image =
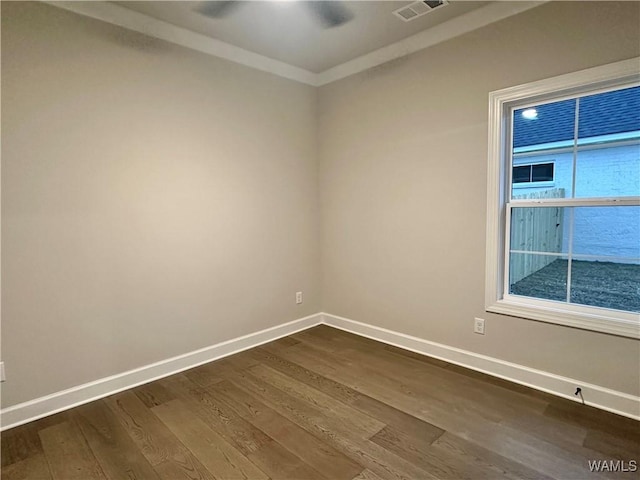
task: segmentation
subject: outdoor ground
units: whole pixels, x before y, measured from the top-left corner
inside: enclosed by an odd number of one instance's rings
[[[605,262],[574,261],[572,263],[571,298],[572,303],[582,304],[629,311],[640,312],[640,265]],[[511,294],[562,301],[566,301],[567,267],[567,261],[559,259],[516,283],[511,286]]]

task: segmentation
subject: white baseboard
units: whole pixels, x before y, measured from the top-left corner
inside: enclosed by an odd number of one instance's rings
[[[542,391],[577,402],[581,401],[574,394],[576,387],[580,386],[586,404],[604,410],[640,421],[640,397],[632,395],[532,368],[430,341],[326,313],[322,313],[322,323],[326,325],[401,348],[438,359]]]
[[[461,366],[507,380],[574,401],[580,401],[573,395],[576,386],[580,386],[587,405],[635,419],[640,421],[640,397],[617,391],[487,356],[430,341],[326,313],[319,313],[223,342],[149,365],[81,385],[0,410],[1,430],[5,430],[162,378],[260,345],[318,325],[323,324]]]
[[[319,324],[322,320],[319,313],[306,317],[197,350],[135,369],[74,387],[0,410],[1,430],[9,429],[128,389],[234,354],[292,334]]]

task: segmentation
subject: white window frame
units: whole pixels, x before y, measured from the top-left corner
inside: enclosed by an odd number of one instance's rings
[[[539,81],[495,91],[489,94],[489,129],[488,148],[486,277],[485,288],[485,309],[490,312],[634,338],[640,338],[640,314],[609,309],[509,295],[506,287],[505,268],[508,251],[507,216],[511,189],[510,152],[512,148],[510,111],[514,107],[523,108],[528,104],[533,105],[565,98],[571,98],[596,90],[607,90],[640,83],[640,57],[631,59]],[[560,206],[609,205],[640,205],[640,196],[608,199],[563,199]],[[552,199],[540,199],[535,202],[555,206],[561,203]]]

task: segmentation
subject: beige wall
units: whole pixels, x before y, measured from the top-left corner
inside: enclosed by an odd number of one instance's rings
[[[638,2],[554,2],[412,55],[321,88],[319,99],[319,118],[323,275],[323,307],[326,312],[634,394],[640,394],[640,342],[633,340],[484,312],[484,294],[488,93],[494,90],[633,57],[640,54],[640,15]],[[473,316],[487,318],[486,336],[472,334]]]
[[[487,95],[491,90],[639,55],[639,3],[575,3],[547,5],[317,90],[41,4],[2,2],[2,350],[9,380],[3,385],[2,406],[8,406],[324,310],[331,313],[639,395],[638,341],[484,313],[483,309],[485,232]],[[487,334],[483,337],[472,333],[472,317],[487,317]],[[304,290],[305,304],[294,305],[294,291]]]
[[[316,93],[315,89],[44,5],[2,2],[2,356],[9,380],[3,384],[2,407],[14,404],[315,313],[320,311],[316,142]],[[304,290],[305,304],[295,306],[295,291]]]

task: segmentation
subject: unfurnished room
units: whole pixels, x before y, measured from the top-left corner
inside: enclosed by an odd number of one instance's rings
[[[2,480],[187,480],[640,479],[640,1],[304,1],[1,1],[1,242],[0,443]]]

